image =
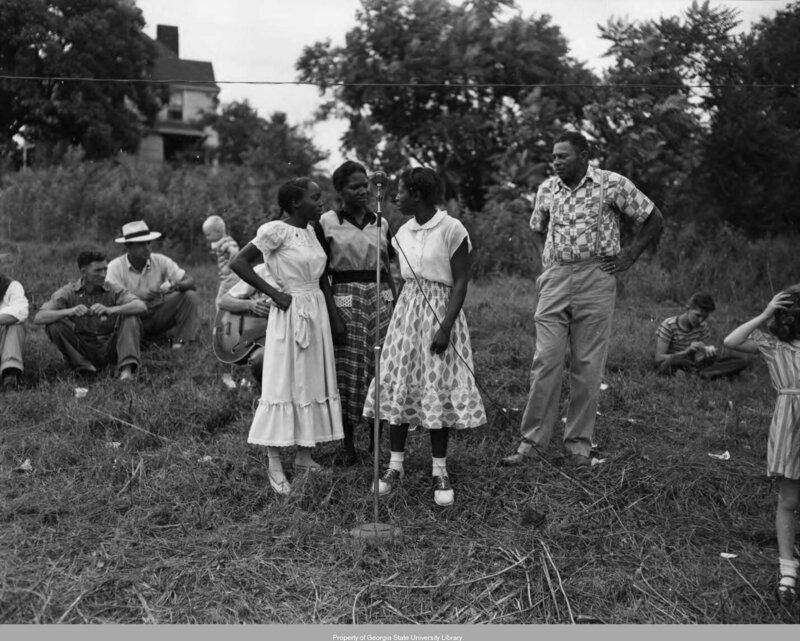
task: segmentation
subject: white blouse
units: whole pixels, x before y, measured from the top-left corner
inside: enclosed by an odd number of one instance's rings
[[[421,225],[413,218],[401,226],[392,239],[392,243],[399,254],[401,275],[404,280],[411,280],[415,276],[450,286],[454,285],[450,260],[466,238],[468,245],[468,252],[473,251],[467,230],[460,221],[448,215],[446,211],[438,210],[430,220]]]
[[[20,324],[27,319],[29,312],[29,303],[25,294],[23,286],[18,281],[12,280],[7,289],[0,304],[0,314],[5,314],[15,317]]]

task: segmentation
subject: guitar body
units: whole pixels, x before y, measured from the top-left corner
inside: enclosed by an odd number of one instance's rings
[[[256,347],[263,346],[268,319],[263,317],[259,317],[219,310],[215,315],[212,338],[212,346],[214,354],[222,363],[237,364],[243,362]]]

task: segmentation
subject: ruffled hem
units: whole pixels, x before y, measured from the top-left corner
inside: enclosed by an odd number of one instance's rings
[[[335,396],[323,397],[319,399],[314,399],[306,401],[288,400],[283,401],[277,400],[267,400],[260,398],[257,403],[257,407],[266,406],[291,406],[305,409],[306,408],[313,405],[332,403],[338,405],[340,402],[340,396]]]
[[[343,431],[339,396],[333,396],[320,401],[300,403],[294,402],[277,402],[261,401],[256,409],[247,439],[248,443],[278,447],[297,445],[310,447],[318,443],[328,442],[343,439]]]
[[[316,445],[321,443],[337,441],[342,439],[343,435],[338,436],[331,436],[330,438],[304,441],[299,440],[291,441],[270,441],[248,437],[247,443],[257,445],[269,447],[289,447],[293,446],[306,447],[313,447]]]

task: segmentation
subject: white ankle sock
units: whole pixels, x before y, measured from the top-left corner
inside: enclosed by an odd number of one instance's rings
[[[438,458],[432,456],[432,476],[447,476],[446,463],[446,457]]]
[[[391,451],[390,456],[389,469],[395,469],[393,470],[403,471],[404,458],[405,454],[404,452],[399,452]]]
[[[793,587],[796,583],[797,573],[799,564],[797,559],[787,559],[779,558],[780,569],[780,573],[783,578],[781,580],[781,584]],[[787,577],[793,577],[794,581],[793,582],[787,579]]]

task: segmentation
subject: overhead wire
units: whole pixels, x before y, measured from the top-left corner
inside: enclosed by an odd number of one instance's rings
[[[606,82],[592,83],[583,82],[573,83],[566,82],[554,83],[496,83],[474,82],[331,82],[264,80],[194,80],[177,78],[165,79],[135,78],[102,78],[83,76],[49,76],[0,74],[0,80],[103,83],[147,84],[220,85],[306,86],[322,89],[337,87],[387,88],[531,88],[638,89],[650,88],[657,89],[693,89],[738,88],[770,89],[785,88],[797,89],[799,83],[610,83]]]

